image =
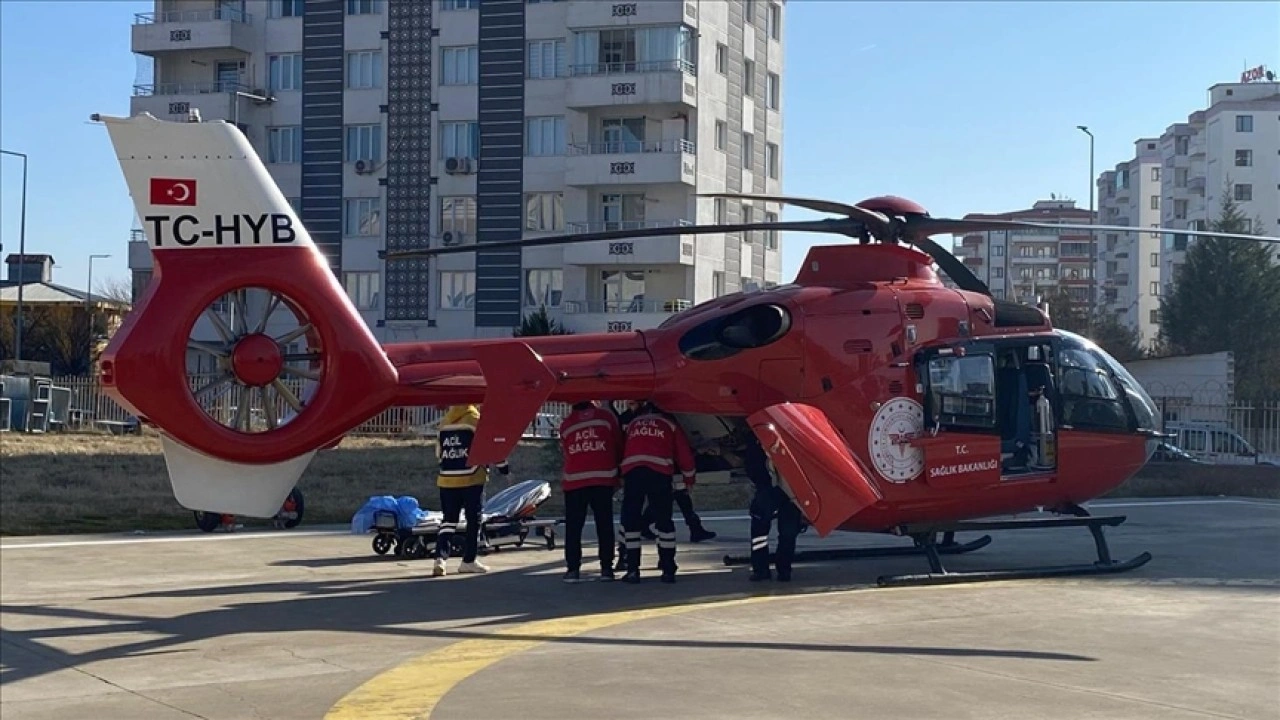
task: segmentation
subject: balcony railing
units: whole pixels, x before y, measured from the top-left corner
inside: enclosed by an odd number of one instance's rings
[[[157,13],[141,13],[135,14],[135,25],[145,25],[163,23],[181,23],[215,21],[226,21],[239,22],[248,24],[252,22],[252,15],[240,9],[227,7],[217,7],[213,9],[172,11]]]
[[[682,220],[649,220],[572,222],[566,224],[566,231],[571,234],[644,229],[669,227],[676,228],[693,225],[692,221]],[[674,235],[679,231],[673,231]]]
[[[690,61],[678,59],[671,60],[638,61],[579,64],[570,66],[570,73],[574,76],[591,76],[657,72],[680,71],[691,75],[695,74],[695,65]]]
[[[567,149],[569,155],[599,155],[649,153],[678,153],[695,154],[696,145],[687,139],[677,139],[675,140],[647,141],[638,140],[576,144],[570,144]]]
[[[602,301],[567,301],[563,303],[565,313],[576,314],[598,313],[609,314],[648,313],[673,313],[682,311],[692,307],[693,301],[685,299],[649,300],[637,298],[632,300]]]
[[[226,81],[216,81],[201,83],[176,83],[142,84],[133,86],[135,97],[152,96],[187,95],[243,92],[249,92],[249,86],[241,83]]]

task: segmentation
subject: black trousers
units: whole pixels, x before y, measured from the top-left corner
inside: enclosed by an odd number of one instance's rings
[[[774,486],[761,487],[757,485],[750,506],[751,561],[754,573],[763,574],[769,571],[769,535],[775,513],[778,521],[778,541],[774,561],[780,576],[789,576],[795,551],[797,537],[801,529],[803,520],[801,512],[781,488]]]
[[[439,492],[443,519],[437,536],[436,557],[442,559],[450,558],[450,546],[461,516],[465,514],[466,524],[464,540],[463,562],[474,562],[478,551],[478,541],[481,524],[481,515],[484,485],[473,485],[460,488],[440,488]]]
[[[564,492],[566,517],[564,553],[567,569],[574,572],[580,569],[582,557],[582,534],[588,512],[593,514],[596,530],[600,565],[602,570],[611,568],[614,558],[614,545],[615,537],[612,504],[614,486],[587,486]]]
[[[624,475],[624,493],[621,511],[628,572],[638,572],[640,566],[642,533],[646,526],[643,509],[646,501],[651,509],[657,538],[659,565],[664,575],[672,574],[676,571],[675,559],[676,541],[672,510],[672,481],[670,475],[645,468],[637,468]]]
[[[702,522],[699,516],[695,511],[689,490],[685,488],[680,490],[674,490],[672,494],[675,505],[679,508],[684,521],[689,530],[695,532],[702,528]],[[645,507],[643,515],[646,522],[645,527],[647,527],[655,522],[655,517],[652,504]]]

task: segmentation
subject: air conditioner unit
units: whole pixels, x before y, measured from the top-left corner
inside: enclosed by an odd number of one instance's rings
[[[354,163],[354,169],[357,174],[367,174],[372,172],[374,168],[372,162],[365,160],[359,160]]]
[[[465,237],[463,233],[449,230],[442,233],[442,241],[445,246],[454,246],[463,244],[465,241]]]
[[[450,174],[468,174],[473,172],[473,159],[469,157],[450,157],[445,160],[445,171]]]

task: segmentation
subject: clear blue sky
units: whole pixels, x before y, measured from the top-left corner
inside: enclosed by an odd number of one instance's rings
[[[785,21],[784,192],[855,201],[883,193],[915,198],[936,216],[1020,209],[1055,192],[1088,204],[1088,139],[1075,128],[1084,123],[1095,132],[1098,173],[1130,157],[1136,138],[1155,135],[1204,105],[1209,85],[1237,80],[1244,67],[1265,64],[1280,70],[1280,2],[885,3],[791,0]],[[55,281],[83,288],[90,253],[112,253],[112,259],[95,262],[95,277],[127,278],[126,243],[134,213],[104,130],[86,121],[91,112],[126,114],[139,63],[129,50],[132,14],[153,10],[151,2],[24,2],[1,0],[0,9],[0,147],[30,154],[27,250],[56,256]],[[18,250],[21,162],[6,155],[0,180],[0,224],[5,255]],[[790,280],[814,236],[784,237],[784,280]],[[799,211],[784,214],[786,220],[812,216]]]

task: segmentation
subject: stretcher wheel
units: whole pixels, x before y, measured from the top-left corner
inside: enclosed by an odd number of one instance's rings
[[[194,515],[197,527],[202,531],[208,533],[214,532],[221,524],[222,518],[222,514],[202,511],[194,511]]]
[[[391,539],[387,535],[379,534],[372,539],[372,548],[375,553],[379,555],[384,555],[391,549],[392,543]]]

